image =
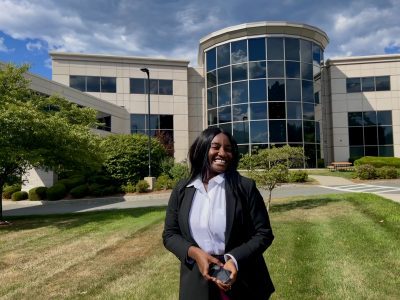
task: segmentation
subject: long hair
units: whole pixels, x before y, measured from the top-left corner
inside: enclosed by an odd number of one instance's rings
[[[211,145],[211,143],[215,136],[221,133],[227,136],[230,142],[232,151],[232,158],[225,173],[227,180],[230,182],[232,178],[236,178],[238,176],[237,169],[239,161],[239,153],[237,143],[230,133],[226,132],[222,129],[217,127],[212,127],[204,130],[196,139],[191,146],[189,150],[190,174],[188,182],[193,181],[198,175],[203,181],[207,179],[208,170],[210,169],[210,163],[208,159],[208,155]],[[235,183],[237,181],[234,179]]]

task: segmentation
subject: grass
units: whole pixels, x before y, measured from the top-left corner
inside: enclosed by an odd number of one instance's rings
[[[160,238],[165,214],[165,208],[140,208],[136,209],[56,216],[13,218],[13,226],[0,228],[0,299],[178,299],[179,261],[164,249]],[[266,251],[265,255],[276,289],[273,299],[399,299],[398,278],[400,271],[400,205],[374,195],[362,194],[336,194],[327,196],[273,200],[270,216],[276,238],[272,246]]]
[[[333,176],[345,178],[350,180],[355,178],[356,176],[356,172],[354,171],[331,171],[327,169],[314,169],[316,170],[311,169],[307,169],[308,174],[311,175],[312,175]]]

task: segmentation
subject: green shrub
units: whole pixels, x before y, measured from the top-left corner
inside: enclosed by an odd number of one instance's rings
[[[37,187],[30,189],[28,195],[29,193],[29,200],[34,201],[42,200],[46,199],[47,187],[40,186],[42,187]]]
[[[123,192],[128,193],[135,193],[136,189],[136,184],[134,184],[130,182],[129,181],[126,185],[122,185],[121,188]]]
[[[51,187],[48,188],[46,194],[46,198],[51,201],[63,199],[67,194],[67,190],[64,184],[57,182],[56,184]]]
[[[149,187],[149,186],[148,182],[144,180],[140,180],[136,185],[136,191],[140,193],[142,193],[147,192],[147,191]]]
[[[170,171],[170,177],[176,181],[177,179],[178,181],[180,180],[188,177],[189,175],[189,170],[188,166],[186,162],[181,162],[183,163],[175,163],[172,167]]]
[[[307,171],[303,170],[298,170],[294,171],[290,171],[289,173],[288,180],[290,182],[306,182],[308,178],[308,174]]]
[[[109,195],[114,194],[117,190],[115,186],[109,185],[110,186],[93,183],[94,184],[89,185],[89,194],[96,197],[100,197]]]
[[[2,198],[7,199],[11,199],[13,193],[14,193],[21,190],[21,185],[19,184],[15,184],[13,185],[4,187],[2,195]]]
[[[366,180],[371,179],[375,179],[377,176],[377,172],[375,167],[371,165],[367,164],[363,164],[365,165],[360,165],[356,167],[356,176],[361,179]]]
[[[377,177],[381,179],[394,179],[398,178],[398,173],[396,169],[397,168],[392,167],[384,166],[386,167],[382,167],[378,169],[377,170]]]
[[[15,201],[25,200],[28,199],[28,193],[25,191],[16,191],[18,192],[14,192],[11,197],[12,197],[12,200]]]
[[[394,157],[382,157],[366,156],[361,158],[354,161],[354,165],[357,166],[368,164],[374,166],[375,168],[379,168],[385,166],[389,166],[397,168],[400,168],[400,158]]]
[[[88,195],[89,191],[89,189],[87,185],[86,184],[82,184],[82,185],[77,186],[71,189],[70,191],[70,195],[74,198],[82,198]]]
[[[173,182],[173,180],[167,175],[160,175],[157,179],[155,183],[155,189],[158,190],[166,190],[172,188]]]

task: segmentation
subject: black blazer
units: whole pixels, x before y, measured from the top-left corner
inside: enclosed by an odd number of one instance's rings
[[[225,246],[226,252],[234,256],[237,261],[239,270],[237,280],[227,294],[233,299],[268,299],[273,292],[274,288],[262,254],[274,240],[267,211],[262,197],[253,180],[239,176],[239,187],[237,191],[226,182],[226,221]],[[165,225],[163,233],[163,241],[166,248],[178,257],[181,262],[180,281],[180,300],[196,300],[219,299],[217,288],[215,284],[204,279],[200,273],[196,263],[192,263],[187,255],[190,245],[198,246],[190,234],[189,214],[196,189],[192,187],[186,187],[188,181],[181,181],[173,191],[170,198],[166,214]]]

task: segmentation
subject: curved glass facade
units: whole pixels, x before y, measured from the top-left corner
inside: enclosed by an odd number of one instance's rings
[[[279,147],[286,144],[303,147],[306,155],[305,167],[316,167],[320,158],[320,124],[321,114],[319,95],[320,62],[323,61],[323,49],[312,41],[296,37],[284,36],[272,37],[247,37],[241,40],[229,41],[205,50],[205,60],[207,95],[207,112],[208,126],[217,126],[231,132],[238,142],[241,153],[246,153],[273,146]]]

